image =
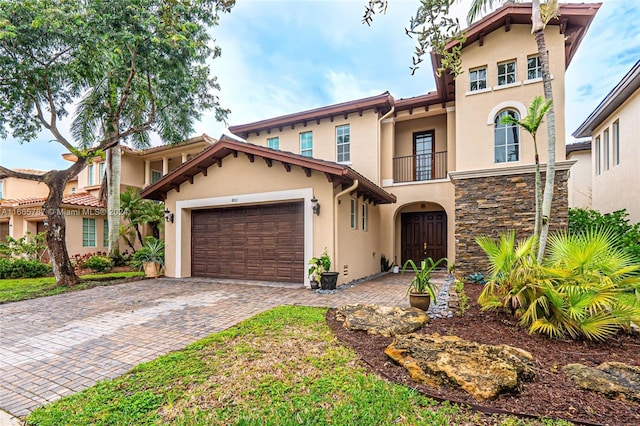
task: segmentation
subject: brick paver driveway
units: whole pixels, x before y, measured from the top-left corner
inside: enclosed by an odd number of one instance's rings
[[[372,303],[384,305],[406,305],[406,286],[409,278],[396,275],[388,275],[330,295],[321,295],[303,288],[282,287],[209,279],[162,279],[134,282],[25,301],[0,305],[0,408],[16,416],[24,416],[37,407],[86,388],[101,380],[120,376],[139,363],[150,360],[210,334],[227,328],[251,316],[279,305],[336,306],[354,303]]]

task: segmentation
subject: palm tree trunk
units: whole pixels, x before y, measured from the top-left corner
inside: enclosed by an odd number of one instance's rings
[[[540,164],[536,136],[537,135],[533,134],[534,149],[535,155],[535,211],[534,234],[538,242],[540,238],[542,212],[542,198],[543,200],[542,186],[540,168]]]
[[[108,185],[107,210],[109,233],[108,250],[110,255],[116,255],[119,253],[120,223],[120,198],[121,164],[121,149],[119,144],[108,150],[108,158],[107,177]]]
[[[547,115],[547,144],[548,150],[546,170],[546,179],[542,204],[542,211],[540,235],[537,258],[540,263],[544,255],[549,230],[552,200],[553,200],[555,179],[555,154],[556,148],[555,131],[555,119],[554,104],[552,103]],[[552,100],[553,96],[552,90],[548,56],[543,27],[538,30],[535,24],[536,20],[533,16],[532,19],[534,26],[533,33],[537,44],[540,63],[542,73],[543,87],[545,99]],[[539,1],[533,1],[533,7],[538,4],[537,16],[540,21]],[[535,10],[531,14],[536,15]]]

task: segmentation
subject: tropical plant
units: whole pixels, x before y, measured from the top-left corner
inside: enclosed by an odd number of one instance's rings
[[[48,222],[47,242],[57,283],[60,287],[79,283],[66,248],[66,220],[60,208],[66,183],[80,172],[89,162],[125,141],[136,145],[149,143],[149,131],[156,131],[164,141],[176,142],[188,137],[193,131],[192,124],[204,110],[215,109],[216,119],[223,119],[227,111],[221,108],[213,91],[219,87],[210,74],[209,61],[220,55],[219,47],[212,46],[211,26],[217,25],[220,13],[229,11],[234,4],[233,0],[192,0],[188,2],[149,0],[134,2],[127,0],[95,1],[44,0],[8,0],[0,2],[0,73],[0,137],[6,137],[9,132],[19,141],[48,140],[40,135],[42,129],[50,132],[54,140],[75,156],[76,160],[69,168],[37,174],[13,170],[0,166],[0,178],[13,177],[46,183],[50,192],[43,206]],[[116,251],[120,219],[112,216],[109,220],[110,251]],[[68,115],[70,107],[76,111],[72,127],[73,140],[67,138],[60,127],[61,119]],[[118,194],[120,187],[112,178],[113,190]],[[120,210],[109,205],[110,215]],[[118,202],[119,198],[111,195],[109,201]]]
[[[392,267],[392,265],[387,257],[383,254],[382,254],[380,259],[381,271],[382,272],[388,272]]]
[[[640,268],[640,264],[634,263],[633,257],[620,248],[619,237],[605,227],[577,234],[559,233],[551,235],[549,239],[549,253],[543,264],[538,264],[529,242],[533,237],[515,244],[511,234],[502,235],[498,242],[488,239],[481,239],[483,248],[490,257],[493,273],[478,301],[484,309],[503,307],[509,309],[524,327],[531,333],[541,333],[553,338],[585,338],[591,340],[606,340],[622,330],[628,329],[632,323],[640,324],[640,276],[636,274]]]
[[[120,229],[120,235],[135,252],[134,245],[130,234],[134,232],[142,246],[144,243],[141,228],[146,225],[150,225],[152,230],[152,234],[154,238],[159,238],[164,224],[164,208],[162,203],[150,200],[146,200],[140,197],[138,189],[130,187],[120,194],[122,213],[127,222],[125,227]]]
[[[488,256],[490,276],[479,298],[478,302],[483,310],[498,308],[505,308],[517,318],[520,318],[528,307],[532,299],[536,297],[534,286],[539,276],[539,266],[534,253],[535,236],[516,241],[514,230],[502,234],[497,241],[485,235],[477,237],[476,241]]]
[[[47,247],[45,243],[46,232],[34,234],[28,233],[17,239],[10,236],[6,236],[6,242],[0,242],[0,256],[15,257],[21,257],[30,260],[42,261],[47,251]]]
[[[309,265],[308,274],[309,278],[313,281],[318,279],[324,272],[329,272],[331,267],[331,259],[328,253],[326,247],[320,257],[312,257],[309,261]]]
[[[415,274],[409,285],[407,293],[422,294],[428,294],[435,303],[436,299],[436,289],[435,285],[431,280],[431,276],[434,270],[441,264],[449,260],[446,258],[442,258],[435,262],[431,256],[421,261],[419,268],[412,259],[407,260],[403,266],[402,271],[403,275],[409,265]]]
[[[468,280],[471,283],[478,284],[482,284],[482,285],[486,284],[486,281],[484,276],[485,275],[480,272],[476,272],[469,275]]]
[[[546,100],[541,96],[536,96],[530,103],[527,116],[519,120],[511,115],[504,115],[501,119],[501,124],[508,125],[517,125],[523,128],[532,136],[534,147],[535,169],[535,211],[534,234],[538,240],[540,235],[542,220],[542,197],[543,199],[539,155],[536,135],[538,129],[547,113],[552,105],[552,100]],[[542,262],[542,254],[538,252],[537,261]]]
[[[132,266],[143,267],[147,263],[156,263],[162,266],[165,266],[165,241],[149,236],[145,240],[145,244],[132,255]]]
[[[86,260],[86,265],[87,267],[97,272],[104,272],[111,269],[113,266],[113,262],[111,258],[107,256],[103,256],[95,255]]]

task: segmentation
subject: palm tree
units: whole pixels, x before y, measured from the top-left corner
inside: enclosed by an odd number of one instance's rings
[[[527,116],[518,121],[514,116],[506,115],[501,118],[501,124],[508,125],[518,125],[526,130],[533,138],[535,158],[535,217],[534,234],[537,240],[540,238],[542,211],[542,189],[539,158],[536,135],[537,131],[549,109],[552,107],[552,100],[546,100],[540,96],[536,96],[529,106]],[[537,260],[541,263],[542,259],[539,253]]]
[[[542,74],[544,98],[552,103],[553,99],[549,61],[544,32],[546,24],[558,15],[559,7],[557,0],[549,0],[541,4],[541,0],[532,0],[532,32],[537,43],[539,60]],[[547,140],[548,150],[546,172],[546,179],[542,204],[540,235],[538,249],[538,259],[542,258],[544,254],[549,230],[549,222],[553,197],[555,180],[555,152],[556,148],[555,129],[555,115],[553,105],[548,108],[547,133]],[[495,0],[474,0],[468,15],[468,21],[472,22],[478,17],[480,13],[493,6]]]

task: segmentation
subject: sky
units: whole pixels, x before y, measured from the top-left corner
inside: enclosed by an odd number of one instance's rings
[[[226,125],[237,125],[377,94],[389,91],[395,99],[417,96],[436,89],[429,60],[412,76],[410,70],[414,42],[404,31],[420,0],[391,0],[386,15],[376,15],[371,27],[360,23],[366,0],[238,0],[232,12],[221,16],[219,25],[211,30],[216,42],[222,49],[222,56],[210,62],[212,74],[217,76],[221,89],[217,94],[223,107],[232,110],[226,123],[216,123],[213,112],[203,112],[202,119],[194,125],[194,135],[205,133],[217,139],[225,130]],[[636,0],[602,0],[602,5],[566,73],[566,119],[567,141],[574,140],[570,135],[586,118],[640,57],[640,2]],[[29,168],[45,170],[66,168],[71,164],[61,159],[64,149],[44,131],[37,140],[22,145],[11,139],[0,140],[0,165],[11,168]],[[454,7],[462,22],[471,0],[463,0]]]

